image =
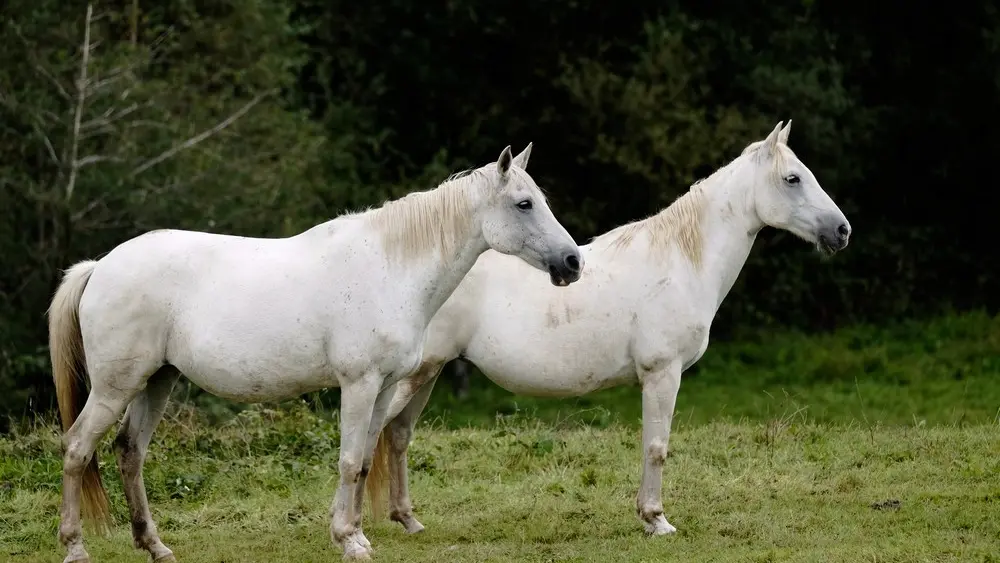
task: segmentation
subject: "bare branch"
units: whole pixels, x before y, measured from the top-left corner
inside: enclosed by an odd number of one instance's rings
[[[45,131],[36,123],[33,127],[36,133],[41,137],[49,155],[55,165],[59,167],[60,161],[52,143]]]
[[[145,64],[150,64],[153,57],[153,52],[147,57],[135,57],[128,63],[114,68],[107,72],[105,76],[97,80],[100,77],[94,77],[97,81],[88,85],[92,91],[97,92],[119,80],[133,74],[136,69]]]
[[[147,127],[157,129],[168,129],[169,127],[162,123],[151,120],[137,119],[127,123],[126,128],[130,128]]]
[[[63,98],[68,101],[72,99],[70,95],[62,85],[39,61],[35,54],[33,46],[23,34],[20,26],[15,22],[9,22],[15,33],[24,45],[33,65],[34,69],[41,75],[49,80]]]
[[[51,82],[61,97],[68,101],[72,99],[70,95],[58,80],[40,64],[36,63],[34,67],[36,71]]]
[[[173,156],[181,151],[192,147],[229,126],[248,112],[265,98],[276,93],[279,89],[272,89],[257,96],[223,121],[219,123],[215,126],[176,145],[166,151],[155,157],[146,161],[131,172],[131,176],[135,176]]]
[[[99,117],[91,119],[81,124],[81,131],[85,132],[95,128],[112,128],[113,124],[138,110],[141,106],[137,103],[134,103],[129,106],[116,112],[116,107],[112,107],[107,110]]]
[[[79,142],[81,122],[86,95],[86,87],[90,48],[90,28],[93,6],[88,2],[86,15],[83,46],[79,77],[77,81],[77,102],[75,112],[71,139],[70,172],[66,187],[66,192],[65,196],[67,201],[71,198],[74,190],[79,166],[77,161],[79,149]]]
[[[93,200],[89,204],[72,215],[71,219],[73,223],[76,223],[83,219],[88,214],[106,201],[107,197],[103,196]]]
[[[112,122],[118,121],[137,111],[140,107],[147,106],[152,106],[151,102],[141,105],[137,103],[133,103],[125,108],[116,112],[115,114],[110,117],[110,121]]]
[[[122,162],[123,158],[107,155],[89,155],[75,162],[75,167],[78,169],[87,166],[107,161],[116,162]]]
[[[105,135],[109,135],[117,132],[116,127],[107,122],[102,122],[104,123],[97,124],[87,129],[87,131],[82,131],[80,138],[81,141]]]
[[[152,42],[150,46],[151,53],[156,53],[159,49],[174,32],[175,30],[175,25],[170,25],[167,29],[160,33]]]
[[[93,126],[101,125],[109,123],[109,119],[115,110],[114,106],[109,108],[100,116],[81,123],[81,131],[84,131]]]
[[[124,72],[116,74],[114,74],[110,77],[99,80],[88,85],[88,90],[93,93],[97,93],[108,86],[110,86],[124,77]]]

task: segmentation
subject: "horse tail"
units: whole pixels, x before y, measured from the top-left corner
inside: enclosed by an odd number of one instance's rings
[[[388,486],[390,477],[389,458],[389,447],[385,428],[378,436],[372,463],[365,484],[371,505],[372,516],[376,520],[381,519],[384,514]]]
[[[63,431],[68,432],[82,411],[89,393],[85,383],[88,377],[79,317],[79,306],[82,295],[98,262],[87,260],[75,264],[66,271],[48,309],[50,354],[57,400]],[[82,510],[84,517],[92,521],[100,531],[108,528],[111,520],[109,500],[100,476],[98,458],[96,452],[82,474]]]

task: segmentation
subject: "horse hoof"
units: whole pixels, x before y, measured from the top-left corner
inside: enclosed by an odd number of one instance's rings
[[[370,543],[362,533],[358,532],[346,538],[343,549],[344,549],[343,560],[348,561],[364,561],[371,560],[372,549]]]
[[[394,521],[403,526],[406,534],[416,534],[424,531],[424,526],[415,518],[409,513],[405,514],[397,513],[390,518]]]
[[[659,536],[673,534],[677,532],[677,529],[667,521],[663,515],[659,515],[651,522],[645,522],[645,530],[647,534],[654,536]]]
[[[343,557],[344,561],[371,561],[371,555],[369,551],[358,546],[358,549],[345,550]]]

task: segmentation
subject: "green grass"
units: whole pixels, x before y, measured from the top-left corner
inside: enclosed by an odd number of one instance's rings
[[[633,511],[640,456],[637,433],[629,427],[552,426],[516,418],[487,429],[448,430],[424,428],[413,445],[411,459],[413,501],[428,531],[418,536],[404,536],[400,527],[384,521],[365,527],[381,561],[1000,561],[1000,436],[996,425],[879,427],[816,425],[797,416],[765,423],[681,424],[673,439],[664,488],[668,517],[681,531],[676,537],[645,538]],[[183,562],[336,561],[340,553],[329,544],[327,510],[335,488],[337,426],[301,408],[288,411],[249,410],[220,428],[211,428],[185,416],[167,422],[155,443],[146,471],[150,498],[165,541]],[[4,462],[0,475],[6,485],[0,501],[0,550],[10,562],[61,561],[56,535],[59,480],[58,436],[50,426],[0,441]],[[88,536],[89,549],[96,561],[143,562],[143,554],[131,549],[125,507],[110,456],[105,449],[104,468],[119,526],[107,540]]]
[[[377,561],[908,561],[1000,561],[1000,319],[977,314],[883,328],[857,327],[818,337],[782,334],[711,347],[699,370],[683,383],[664,479],[666,516],[680,531],[673,537],[645,538],[633,505],[640,472],[638,388],[623,388],[572,401],[516,399],[484,383],[473,388],[470,400],[458,403],[442,385],[410,451],[411,489],[418,517],[428,528],[424,534],[406,537],[396,523],[366,521],[365,531],[375,547]],[[254,407],[214,424],[204,410],[178,404],[156,434],[145,472],[152,509],[164,540],[182,562],[302,562],[339,560],[340,552],[329,544],[327,511],[336,485],[339,430],[330,412],[314,412],[297,400],[275,407]],[[0,560],[16,563],[60,561],[64,553],[56,539],[61,469],[59,433],[45,421],[19,424],[16,432],[0,438]],[[85,535],[94,561],[144,562],[147,556],[131,547],[125,505],[108,438],[100,452],[118,526],[108,539]]]

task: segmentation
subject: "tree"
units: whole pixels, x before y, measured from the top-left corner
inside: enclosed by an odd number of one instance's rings
[[[0,197],[5,230],[0,249],[11,266],[1,273],[3,323],[0,327],[0,388],[16,388],[20,393],[4,402],[47,397],[45,348],[28,344],[44,342],[44,311],[62,270],[78,259],[100,255],[126,239],[153,228],[172,227],[228,231],[261,236],[287,234],[304,228],[317,214],[320,191],[337,188],[323,184],[316,174],[325,137],[303,112],[287,110],[280,94],[295,79],[296,43],[285,12],[277,3],[235,2],[229,11],[180,31],[146,20],[141,42],[117,39],[122,22],[138,20],[114,8],[96,14],[91,4],[76,12],[54,3],[38,13],[24,7],[24,18],[5,21],[6,62],[0,74],[0,101],[5,127],[0,136],[3,185]],[[260,21],[256,42],[227,43],[218,29],[230,23],[227,18]]]

